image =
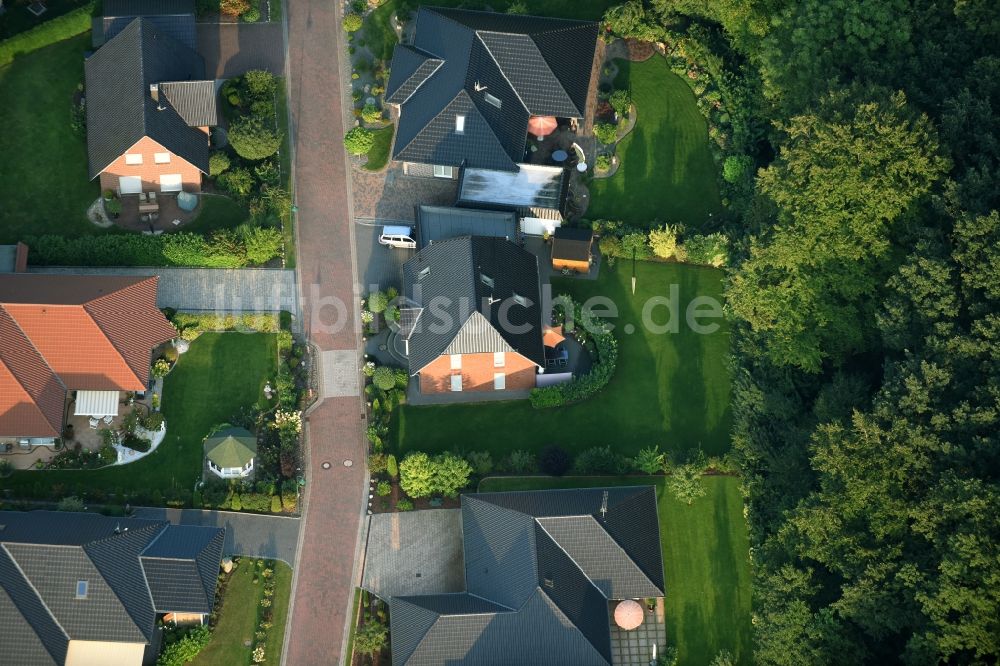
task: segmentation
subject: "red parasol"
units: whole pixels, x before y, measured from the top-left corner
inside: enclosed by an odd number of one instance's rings
[[[528,122],[528,132],[536,136],[541,137],[546,136],[554,132],[558,125],[557,119],[552,116],[532,116]]]
[[[626,631],[630,631],[636,629],[642,624],[644,615],[643,610],[640,604],[633,600],[624,600],[619,603],[616,608],[614,614],[614,618],[617,625]]]

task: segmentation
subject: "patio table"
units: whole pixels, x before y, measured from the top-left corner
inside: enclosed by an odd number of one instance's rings
[[[568,153],[564,150],[559,149],[553,152],[551,156],[554,162],[561,162],[565,161],[568,157]]]

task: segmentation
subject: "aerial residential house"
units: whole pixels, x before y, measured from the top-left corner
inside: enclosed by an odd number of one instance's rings
[[[47,275],[28,273],[0,274],[0,446],[27,447],[52,444],[60,436],[69,410],[92,417],[117,415],[123,391],[143,391],[148,387],[152,348],[176,337],[176,331],[156,307],[157,278],[79,275]]]
[[[497,666],[509,664],[572,664],[576,666],[607,666],[614,663],[650,663],[652,653],[630,654],[630,648],[617,639],[619,626],[633,628],[644,620],[646,600],[665,596],[655,489],[649,486],[462,495],[461,522],[466,590],[462,592],[392,597],[389,601],[393,663],[408,666],[459,664],[466,666]],[[639,612],[628,625],[622,625],[620,608]]]
[[[145,17],[161,32],[192,49],[196,49],[195,0],[104,0],[102,4],[102,16],[95,17],[92,21],[92,42],[95,49],[116,36],[136,18]]]
[[[160,642],[157,620],[201,622],[212,612],[225,535],[224,528],[171,525],[164,521],[109,517],[97,514],[41,511],[23,512],[0,511],[0,662],[20,666],[137,666],[154,663]]]
[[[479,178],[491,179],[489,172],[506,172],[518,186],[526,157],[536,119],[576,130],[585,118],[588,100],[596,84],[595,64],[598,24],[590,22],[442,8],[422,7],[418,10],[413,43],[395,47],[385,99],[400,116],[392,156],[403,163],[407,174],[457,179],[461,168],[477,172]]]
[[[189,35],[184,21],[168,22],[169,17],[144,16],[129,19],[127,24],[116,18],[106,28],[105,36],[113,34],[85,63],[85,84],[89,173],[91,179],[99,178],[102,190],[113,190],[124,196],[148,193],[200,192],[202,175],[208,173],[210,128],[218,123],[215,82],[205,77],[205,61],[194,49],[193,16]]]
[[[544,368],[545,358],[542,341],[541,300],[537,259],[519,246],[501,237],[465,236],[436,242],[423,248],[403,266],[403,294],[407,303],[401,310],[400,330],[411,375],[417,377],[420,393],[524,390],[536,387],[536,374]]]

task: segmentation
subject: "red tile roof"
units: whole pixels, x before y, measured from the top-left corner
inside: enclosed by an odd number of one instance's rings
[[[155,306],[158,278],[16,274],[0,275],[0,326],[0,373],[0,433],[19,436],[52,436],[53,418],[57,435],[62,419],[62,407],[66,390],[144,390],[149,378],[150,349],[176,336],[176,331]],[[58,411],[53,398],[57,390],[59,394]],[[44,429],[40,417],[49,425]]]

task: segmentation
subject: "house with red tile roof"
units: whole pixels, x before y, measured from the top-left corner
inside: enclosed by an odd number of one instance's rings
[[[145,391],[150,377],[151,349],[176,337],[176,330],[156,307],[158,277],[141,277],[10,273],[0,275],[0,445],[50,445],[62,432],[70,400],[75,401],[77,413],[116,415],[121,391]]]

